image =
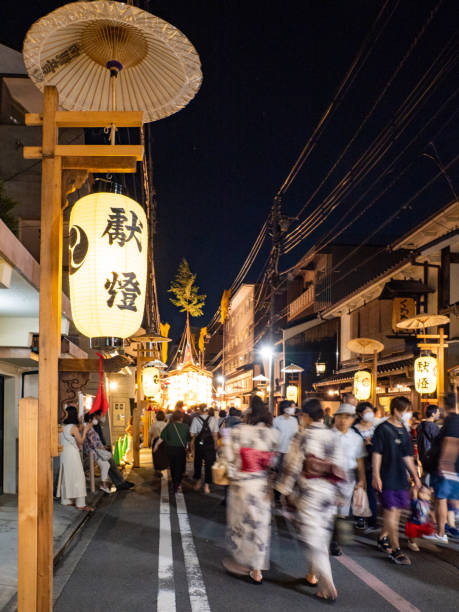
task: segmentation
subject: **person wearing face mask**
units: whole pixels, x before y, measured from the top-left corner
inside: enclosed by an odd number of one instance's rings
[[[135,486],[133,483],[124,479],[113,458],[111,452],[111,448],[106,442],[102,429],[102,425],[105,421],[105,415],[101,415],[103,411],[99,410],[91,414],[92,418],[93,429],[97,434],[103,446],[106,449],[110,451],[110,457],[108,460],[110,467],[108,474],[117,491],[127,490]]]
[[[280,472],[282,468],[283,461],[287,453],[292,439],[298,431],[299,427],[298,421],[295,417],[296,406],[290,401],[286,400],[282,400],[279,405],[279,416],[274,419],[273,426],[279,432],[278,457],[277,470]],[[277,495],[275,499],[279,499]]]
[[[379,422],[375,415],[372,404],[369,401],[359,402],[356,408],[358,418],[358,422],[354,424],[353,428],[363,439],[367,454],[364,459],[367,493],[369,505],[372,514],[366,522],[363,517],[359,517],[356,522],[357,529],[366,529],[365,533],[371,533],[377,530],[377,504],[376,495],[372,485],[372,440],[375,429]]]
[[[412,415],[409,400],[401,395],[392,399],[390,405],[390,418],[376,427],[373,437],[373,453],[372,457],[373,479],[372,483],[375,490],[381,493],[384,511],[383,520],[383,528],[378,541],[378,549],[387,553],[392,561],[398,565],[410,565],[411,561],[400,549],[399,538],[398,534],[401,510],[408,508],[410,504],[408,471],[413,478],[416,489],[420,488],[421,484],[413,458],[413,448],[410,435],[406,427]]]
[[[360,487],[366,490],[365,468],[364,461],[366,454],[365,446],[362,438],[352,429],[352,425],[355,419],[356,410],[353,404],[341,403],[334,415],[334,426],[332,430],[337,437],[341,446],[343,461],[341,465],[346,475],[346,482],[340,488],[341,499],[338,505],[338,515],[340,519],[349,519],[353,494],[356,487]],[[340,556],[342,551],[337,541],[338,533],[335,529],[336,532],[330,545],[330,553],[334,556]]]

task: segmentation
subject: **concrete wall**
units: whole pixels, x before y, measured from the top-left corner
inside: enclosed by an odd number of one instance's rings
[[[23,370],[4,362],[0,362],[0,374],[5,377],[4,400],[4,420],[3,479],[3,485],[4,493],[8,493],[13,494],[17,493],[17,451],[18,429],[18,404],[21,393],[21,374]]]

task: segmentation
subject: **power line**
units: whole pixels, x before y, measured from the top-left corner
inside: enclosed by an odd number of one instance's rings
[[[348,195],[365,177],[368,173],[384,156],[414,118],[414,112],[420,104],[427,100],[423,100],[435,84],[453,67],[457,60],[457,53],[450,56],[450,51],[454,43],[454,37],[441,52],[399,108],[395,118],[384,127],[366,150],[360,157],[318,208],[295,229],[287,235],[286,242],[287,246],[298,240],[297,234],[307,229],[314,220],[318,213],[334,204],[339,196],[344,194]],[[411,100],[416,93],[424,85],[424,89],[412,103]],[[434,74],[431,82],[425,83],[430,74]],[[445,65],[443,61],[444,56],[448,58]],[[400,131],[395,135],[395,127]],[[412,107],[406,108],[410,102]]]
[[[360,218],[390,189],[403,177],[418,157],[414,159],[402,169],[392,182],[384,189],[366,206],[354,217],[345,225],[341,229],[337,229],[342,222],[358,205],[375,185],[392,171],[394,165],[411,144],[436,118],[452,99],[458,95],[459,89],[457,89],[445,102],[437,111],[435,114],[416,136],[394,160],[385,171],[355,203],[350,207],[336,224],[331,228],[327,234],[319,240],[318,244],[314,246],[306,256],[306,258],[310,258],[316,253],[327,246],[334,240],[344,233],[348,228]],[[459,111],[459,107],[435,134],[434,139],[438,137],[454,119]],[[283,274],[295,269],[296,265],[282,273]]]
[[[391,18],[398,6],[399,0],[396,1],[382,25],[379,24],[391,0],[386,0],[379,12],[373,25],[339,86],[337,91],[308,139],[299,156],[278,191],[276,195],[280,197],[285,194],[314,149],[320,136],[324,130],[327,123],[334,114],[362,68],[365,64],[375,45]],[[302,215],[303,209],[302,209],[298,216]]]
[[[457,54],[450,55],[453,40],[449,42],[398,109],[395,118],[384,127],[366,150],[360,157],[318,208],[312,213],[293,231],[287,235],[284,251],[286,253],[293,249],[323,221],[352,191],[384,157],[412,121],[417,113],[433,92],[433,88],[438,85],[439,81],[453,68],[457,61]],[[426,81],[431,75],[433,80]],[[448,58],[444,64],[444,56]],[[398,132],[394,133],[397,127]],[[417,98],[413,97],[417,94]]]
[[[416,35],[396,68],[377,97],[369,111],[348,143],[338,158],[328,171],[326,175],[308,199],[297,216],[297,218],[301,216],[302,212],[306,209],[336,169],[352,145],[358,137],[380,103],[405,65],[414,50],[422,38],[440,8],[444,0],[440,0],[432,10],[420,30]]]
[[[263,225],[247,257],[235,278],[231,286],[231,293],[234,294],[239,289],[257,257],[262,247],[267,234],[268,220],[266,220]],[[209,333],[214,329],[218,328],[220,308],[219,306],[208,325]]]
[[[339,265],[340,266],[351,257],[357,253],[359,249],[366,244],[378,233],[398,217],[400,213],[408,208],[415,199],[416,199],[440,177],[442,176],[444,171],[451,167],[459,159],[459,155],[456,155],[449,163],[444,165],[442,170],[439,172],[419,189],[412,197],[384,221],[355,248],[342,259],[340,260]],[[344,275],[340,276],[339,283],[355,270],[355,268],[347,271]],[[337,268],[335,265],[327,274],[325,278],[330,277]],[[366,260],[358,264],[359,268],[376,255],[374,254]],[[322,294],[324,290],[317,292],[316,297]],[[383,251],[388,247],[383,247]]]

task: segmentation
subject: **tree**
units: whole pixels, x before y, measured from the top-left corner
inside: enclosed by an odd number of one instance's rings
[[[12,213],[13,209],[19,204],[9,197],[6,192],[4,184],[4,180],[0,179],[0,218],[9,228],[12,232],[17,233],[18,225],[17,217]]]
[[[174,279],[171,283],[168,292],[173,293],[175,297],[170,297],[171,303],[178,307],[181,312],[187,312],[187,330],[189,327],[189,317],[199,317],[203,315],[203,309],[207,295],[199,294],[199,287],[195,284],[196,274],[192,273],[189,265],[185,257],[180,264]]]

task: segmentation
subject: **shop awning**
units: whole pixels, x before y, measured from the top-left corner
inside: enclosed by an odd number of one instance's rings
[[[411,280],[396,280],[392,279],[384,286],[383,290],[378,299],[381,300],[393,299],[395,297],[414,297],[416,296],[434,292],[434,289],[428,288],[430,287],[421,281]]]

